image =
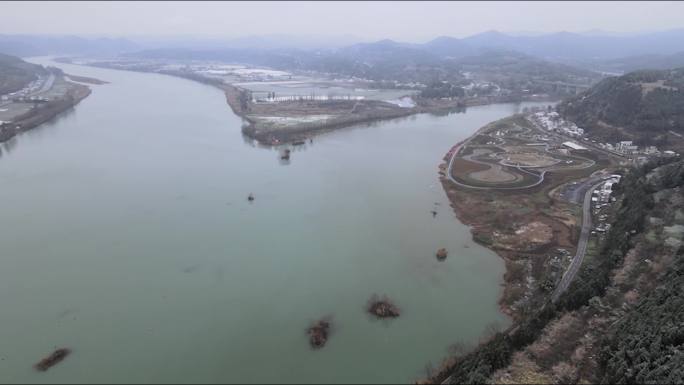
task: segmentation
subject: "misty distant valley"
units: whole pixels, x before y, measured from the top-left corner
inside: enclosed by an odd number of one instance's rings
[[[684,3],[670,2],[43,2],[0,2],[0,230],[0,383],[382,383],[455,384],[684,383],[684,23]]]

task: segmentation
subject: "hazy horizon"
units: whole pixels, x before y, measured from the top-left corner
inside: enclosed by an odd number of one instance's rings
[[[233,39],[249,37],[270,37],[277,36],[315,40],[336,39],[341,41],[356,42],[386,39],[415,43],[421,43],[440,36],[464,37],[492,30],[514,35],[564,32],[587,33],[606,35],[626,35],[684,28],[684,22],[680,17],[684,12],[684,2],[473,2],[323,2],[168,2],[2,2],[0,6],[0,34],[55,35],[73,35],[87,37],[123,37],[133,39]]]

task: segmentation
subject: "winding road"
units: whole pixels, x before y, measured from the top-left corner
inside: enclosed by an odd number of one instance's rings
[[[526,168],[539,168],[537,167],[526,167],[518,165],[516,166],[511,165],[504,162],[500,163],[503,166],[512,167],[523,173],[531,175],[538,178],[538,180],[530,184],[523,186],[506,187],[486,186],[474,186],[462,183],[458,181],[453,177],[452,172],[453,164],[459,151],[465,146],[467,146],[472,139],[482,133],[479,130],[465,141],[453,148],[450,160],[446,171],[448,179],[453,183],[461,187],[480,190],[520,190],[535,187],[544,182],[546,173],[549,171],[556,171],[552,168],[546,170],[542,170],[539,174],[526,170]],[[594,166],[596,162],[593,160],[575,155],[575,157],[580,158],[589,162],[588,165],[577,169],[586,169]],[[490,164],[470,158],[465,160],[490,166]],[[544,152],[550,153],[548,144],[546,144]],[[541,130],[541,129],[535,126],[536,130]]]
[[[591,210],[591,195],[596,188],[603,183],[603,176],[599,177],[593,177],[595,183],[597,179],[601,181],[593,184],[584,195],[582,220],[582,224],[580,236],[577,247],[576,253],[570,265],[565,272],[560,282],[552,294],[552,302],[556,302],[562,293],[565,292],[575,277],[583,261],[585,255],[591,229],[592,225]]]

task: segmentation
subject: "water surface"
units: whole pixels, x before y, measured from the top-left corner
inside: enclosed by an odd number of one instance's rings
[[[497,306],[504,265],[494,253],[473,243],[468,228],[456,220],[438,181],[437,166],[448,148],[488,122],[518,111],[521,105],[499,105],[471,108],[464,113],[441,116],[423,115],[341,130],[315,138],[313,143],[294,150],[290,164],[280,162],[277,149],[258,148],[240,134],[241,120],[230,112],[219,89],[168,76],[55,64],[70,73],[98,78],[112,83],[93,87],[93,93],[70,112],[1,146],[0,167],[0,245],[0,382],[409,382],[422,376],[424,365],[444,358],[451,342],[476,342],[489,322],[507,323]],[[375,322],[364,313],[365,302],[374,293],[390,295],[403,310],[401,318],[388,322]],[[304,331],[310,322],[327,314],[334,318],[334,331],[324,350],[311,351]],[[71,347],[73,354],[46,373],[36,373],[31,366],[57,347]],[[433,253],[442,246],[450,251],[447,261],[437,262]],[[257,196],[252,205],[245,199],[250,192]]]

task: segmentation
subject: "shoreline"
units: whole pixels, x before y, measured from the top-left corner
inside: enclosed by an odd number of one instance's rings
[[[598,158],[589,167],[575,170],[548,170],[545,179],[540,183],[524,188],[508,189],[470,189],[454,183],[448,175],[450,162],[472,139],[508,120],[515,122],[519,114],[486,124],[467,138],[453,145],[443,157],[438,167],[438,174],[443,189],[458,220],[470,227],[473,241],[493,251],[504,261],[505,267],[502,284],[502,293],[498,301],[500,310],[516,322],[522,317],[526,308],[533,307],[548,294],[546,287],[554,282],[554,263],[562,263],[566,255],[574,253],[579,236],[578,227],[579,216],[573,203],[557,199],[553,194],[559,187],[569,182],[586,178],[594,171],[607,167],[604,159]]]
[[[6,142],[21,133],[35,128],[55,118],[61,114],[76,106],[81,101],[90,95],[92,91],[90,87],[80,84],[72,83],[73,87],[64,97],[47,103],[16,117],[16,119],[10,123],[0,127],[0,143]]]
[[[227,103],[233,112],[248,123],[242,129],[242,133],[263,145],[276,145],[301,140],[308,140],[311,136],[359,124],[370,123],[410,116],[425,113],[444,113],[464,111],[469,107],[508,103],[539,102],[555,102],[554,98],[532,98],[528,100],[484,99],[457,100],[439,104],[439,101],[425,100],[420,100],[415,107],[397,109],[390,112],[377,112],[350,118],[349,117],[322,123],[301,123],[287,129],[259,132],[258,127],[259,123],[248,116],[240,101],[243,94],[249,92],[230,84],[213,84],[224,91]],[[424,103],[434,103],[428,106]]]
[[[248,116],[251,102],[247,96],[249,91],[229,83],[225,83],[219,79],[210,78],[193,73],[176,70],[122,69],[114,68],[107,65],[85,64],[89,66],[110,69],[168,75],[194,81],[215,87],[223,91],[228,105],[234,113],[246,122],[242,129],[242,133],[262,145],[272,146],[290,143],[301,140],[308,140],[311,136],[359,124],[370,123],[410,116],[422,113],[446,113],[464,110],[471,107],[496,104],[534,102],[554,102],[558,99],[549,95],[542,97],[530,97],[517,100],[509,97],[493,97],[489,96],[467,99],[450,100],[432,99],[417,99],[415,107],[407,108],[398,107],[390,112],[386,111],[382,112],[374,111],[369,114],[352,117],[343,117],[339,119],[320,123],[299,123],[285,129],[259,131],[259,122]],[[366,101],[370,102],[383,102],[379,101]]]
[[[462,205],[459,205],[455,199],[454,195],[449,193],[453,188],[453,184],[446,175],[448,171],[448,164],[453,147],[443,158],[444,162],[439,164],[439,179],[451,207],[458,221],[469,227],[472,241],[481,246],[495,253],[504,262],[504,272],[501,278],[499,296],[497,300],[497,304],[500,311],[514,322],[517,320],[515,312],[504,301],[510,288],[505,278],[510,269],[509,264],[511,261],[507,253],[499,249],[492,247],[479,236],[484,230],[484,225],[476,220],[473,216],[469,215]],[[456,144],[454,147],[462,145],[465,140]]]

